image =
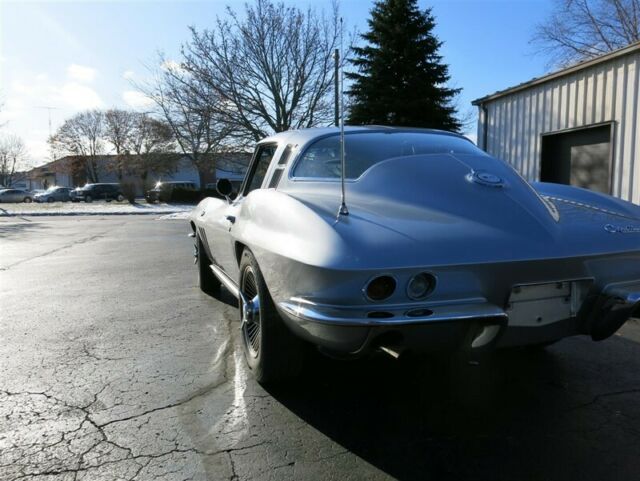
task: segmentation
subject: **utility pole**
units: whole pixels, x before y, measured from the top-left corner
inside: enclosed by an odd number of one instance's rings
[[[59,110],[59,108],[50,106],[38,106],[35,108],[42,109],[46,109],[48,112],[48,117],[49,137],[53,136],[52,135],[52,128],[51,111],[54,110]]]
[[[340,94],[339,77],[339,73],[340,53],[339,49],[335,49],[333,56],[334,58],[334,122],[337,128],[340,124]]]
[[[34,108],[42,109],[46,109],[48,112],[48,118],[49,136],[49,140],[52,136],[52,126],[51,111],[54,110],[59,110],[59,108],[51,106],[38,106]],[[50,151],[49,153],[51,162],[56,160],[54,154],[53,148],[50,143]]]

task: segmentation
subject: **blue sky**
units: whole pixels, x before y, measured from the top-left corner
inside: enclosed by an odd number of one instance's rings
[[[26,142],[34,164],[44,163],[47,155],[48,111],[40,107],[50,106],[53,131],[66,118],[81,110],[115,106],[148,110],[147,100],[135,91],[130,82],[143,80],[147,70],[145,66],[153,64],[160,50],[169,58],[178,58],[180,44],[188,39],[188,25],[204,28],[212,25],[216,15],[224,15],[226,5],[239,9],[245,2],[236,0],[180,1],[114,1],[106,2],[72,1],[39,2],[2,0],[0,4],[0,94],[5,102],[0,120],[9,122],[1,130],[19,134]],[[444,43],[442,54],[449,65],[453,85],[464,89],[458,102],[461,110],[471,109],[470,103],[473,99],[544,74],[546,70],[546,59],[535,55],[529,41],[535,24],[547,16],[551,8],[551,0],[452,0],[428,1],[418,0],[421,7],[432,7],[437,20],[436,33]],[[341,10],[347,27],[364,31],[369,11],[373,4],[372,0],[340,0]],[[329,8],[329,0],[300,1],[292,2],[300,6],[313,5],[319,8]]]

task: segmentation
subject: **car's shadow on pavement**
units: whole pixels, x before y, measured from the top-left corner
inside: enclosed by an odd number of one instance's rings
[[[600,402],[596,393],[608,388],[598,386],[598,376],[586,366],[586,373],[581,366],[583,360],[570,358],[586,346],[588,341],[567,341],[570,347],[553,347],[546,351],[521,350],[495,353],[471,364],[463,357],[446,360],[407,359],[399,361],[383,358],[346,362],[315,359],[300,380],[291,385],[267,388],[271,395],[303,420],[350,451],[391,476],[400,479],[565,479],[629,479],[639,472],[637,419],[625,420],[635,427],[630,431],[625,428],[625,421],[617,423],[615,410]],[[640,345],[619,338],[610,342],[625,343],[625,350],[640,354]],[[611,350],[607,350],[598,361],[605,364]]]

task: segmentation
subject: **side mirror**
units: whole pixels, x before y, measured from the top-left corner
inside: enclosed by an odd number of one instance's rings
[[[217,192],[224,197],[228,199],[233,192],[233,188],[232,184],[229,180],[225,178],[217,179],[216,188]]]

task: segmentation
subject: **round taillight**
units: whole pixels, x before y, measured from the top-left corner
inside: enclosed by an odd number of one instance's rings
[[[382,301],[390,297],[394,293],[396,286],[396,281],[391,275],[383,275],[374,278],[368,282],[364,290],[366,296],[369,300],[377,302],[378,301]]]
[[[411,278],[407,286],[407,295],[412,299],[417,300],[425,298],[432,293],[436,285],[436,279],[432,274],[424,272],[416,275]]]

